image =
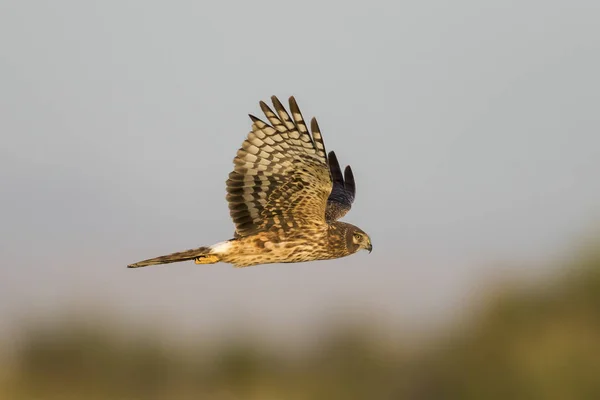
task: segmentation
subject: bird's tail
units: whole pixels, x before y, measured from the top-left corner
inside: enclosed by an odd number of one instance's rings
[[[210,247],[199,247],[201,248],[192,249],[158,257],[141,261],[128,265],[128,268],[135,268],[161,264],[165,264],[184,261],[195,260],[196,264],[211,264],[219,262],[220,258],[212,252]]]

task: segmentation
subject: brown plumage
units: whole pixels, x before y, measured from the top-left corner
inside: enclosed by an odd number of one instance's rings
[[[312,118],[310,132],[306,125],[294,97],[289,98],[291,117],[277,98],[272,96],[275,112],[265,102],[259,102],[269,124],[251,115],[252,129],[234,159],[234,170],[230,173],[226,185],[230,214],[235,225],[234,239],[208,247],[202,247],[130,264],[131,268],[190,260],[194,259],[197,264],[208,264],[224,262],[240,267],[271,263],[284,263],[331,259],[348,256],[362,249],[373,250],[369,236],[359,228],[337,220],[349,211],[355,197],[355,182],[351,168],[347,165],[343,175],[337,159],[333,151],[327,155],[317,120]]]

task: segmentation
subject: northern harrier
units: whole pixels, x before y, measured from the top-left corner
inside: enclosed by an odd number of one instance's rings
[[[290,97],[289,102],[292,118],[277,98],[272,96],[275,113],[261,100],[260,106],[271,125],[251,115],[252,129],[233,160],[235,166],[226,183],[227,199],[235,228],[234,238],[209,247],[202,247],[142,261],[127,266],[132,268],[191,260],[195,260],[196,264],[229,263],[237,267],[243,267],[271,263],[288,263],[339,258],[353,254],[362,249],[372,250],[371,240],[367,234],[356,226],[339,221],[350,209],[355,197],[355,184],[352,169],[348,165],[342,174],[337,158],[332,151],[327,155],[319,127],[315,118],[311,120],[311,134],[308,130],[294,97]]]

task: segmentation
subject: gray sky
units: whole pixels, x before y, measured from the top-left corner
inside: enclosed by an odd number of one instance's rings
[[[600,220],[600,23],[600,4],[596,1],[548,1],[304,2],[82,1],[29,2],[6,0],[0,4],[0,220],[0,329],[24,314],[75,309],[90,304],[142,320],[170,321],[172,326],[211,329],[238,317],[268,332],[288,334],[319,318],[363,312],[413,327],[458,310],[459,303],[477,291],[482,279],[497,274],[498,262],[533,261],[557,255]],[[263,266],[237,270],[227,265],[199,266],[190,263],[128,271],[124,265],[145,258],[229,239],[233,230],[224,196],[226,180],[236,151],[251,126],[247,113],[260,114],[258,102],[274,94],[283,99],[294,94],[306,118],[317,116],[328,150],[335,150],[343,164],[352,164],[357,180],[357,201],[346,219],[370,233],[375,252],[327,262]]]

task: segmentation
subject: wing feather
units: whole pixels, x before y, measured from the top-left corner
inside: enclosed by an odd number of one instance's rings
[[[329,222],[337,220],[342,217],[350,210],[355,198],[356,187],[354,177],[350,166],[346,166],[343,175],[337,157],[332,150],[328,157],[329,167],[333,184],[332,190],[327,202],[326,211],[326,220]]]
[[[236,236],[245,236],[269,229],[281,229],[286,231],[303,226],[325,223],[325,211],[328,197],[332,189],[332,183],[321,133],[314,118],[311,125],[312,135],[308,130],[294,98],[290,98],[291,117],[277,98],[273,95],[272,100],[275,112],[264,102],[260,102],[260,106],[270,124],[250,114],[252,129],[234,159],[234,168],[227,181],[227,200],[229,204],[230,214],[236,227]]]

